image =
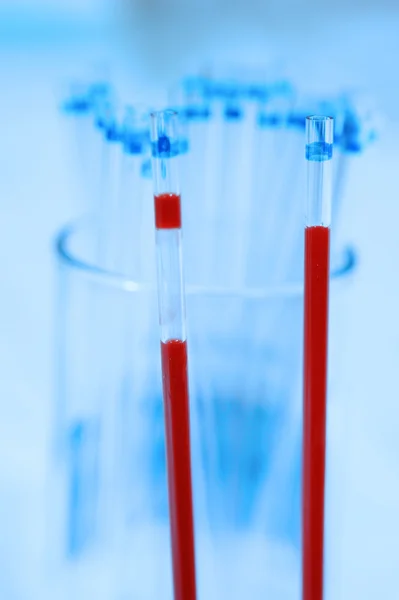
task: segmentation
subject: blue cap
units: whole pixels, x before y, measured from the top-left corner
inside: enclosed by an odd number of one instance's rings
[[[306,159],[309,161],[321,162],[331,160],[333,153],[333,144],[324,142],[315,142],[306,145]]]
[[[181,153],[180,142],[179,140],[172,140],[166,135],[160,135],[158,140],[152,142],[151,146],[152,152],[152,156],[155,158],[171,158],[177,156]]]

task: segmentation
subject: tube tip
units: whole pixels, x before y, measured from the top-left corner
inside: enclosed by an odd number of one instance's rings
[[[312,161],[316,161],[320,162],[332,159],[333,149],[333,141],[334,119],[328,116],[316,116],[308,116],[306,119],[306,159]]]

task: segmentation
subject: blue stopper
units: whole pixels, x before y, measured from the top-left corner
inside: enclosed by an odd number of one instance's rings
[[[97,117],[95,123],[96,127],[100,129],[105,129],[106,125],[106,123],[104,119],[100,117]]]
[[[189,148],[189,143],[187,139],[181,139],[179,142],[179,153],[181,154],[185,154],[188,152]]]
[[[141,140],[137,139],[131,137],[129,140],[125,140],[124,147],[126,153],[135,155],[136,154],[140,154],[142,151],[143,145]]]
[[[354,113],[349,113],[346,117],[344,125],[342,138],[341,143],[344,151],[351,153],[356,153],[362,151],[361,134],[361,124],[359,119]]]
[[[261,127],[269,127],[271,128],[278,127],[283,124],[283,116],[275,113],[273,114],[267,114],[263,113],[258,116],[258,125]]]
[[[94,99],[95,99],[99,97],[104,97],[110,94],[111,89],[110,85],[104,82],[96,82],[98,83],[93,83],[90,88],[90,96]]]
[[[164,134],[161,134],[158,139],[158,140],[152,143],[152,156],[158,158],[171,158],[176,156],[181,153],[181,144],[179,140],[172,141],[169,137]]]
[[[167,136],[163,135],[162,134],[159,138],[157,143],[158,147],[158,151],[160,154],[165,153],[170,153],[171,145],[170,140]]]
[[[149,160],[145,160],[147,161],[144,161],[141,167],[141,173],[144,178],[146,178],[150,179],[152,176],[152,168],[151,161]]]
[[[105,127],[105,137],[107,140],[112,142],[121,141],[121,137],[120,132],[115,124],[111,124],[107,127]]]
[[[295,113],[290,113],[288,116],[288,124],[301,129],[305,129],[306,127],[306,118],[307,114]]]
[[[100,111],[96,117],[95,120],[95,126],[100,129],[106,131],[114,127],[115,129],[115,124],[113,118],[108,114],[104,111]]]
[[[226,107],[224,114],[225,118],[229,120],[238,120],[242,118],[243,114],[240,108],[236,107],[233,107],[229,106],[231,107]]]
[[[211,115],[210,109],[206,107],[188,106],[187,106],[184,112],[184,116],[189,120],[200,120],[209,118]]]
[[[145,132],[133,132],[125,132],[123,136],[124,149],[127,154],[141,154],[149,142],[148,138],[148,134]]]
[[[309,161],[321,162],[329,160],[332,158],[333,150],[333,145],[325,142],[315,142],[306,145],[306,159]]]
[[[262,101],[266,101],[269,95],[269,91],[266,85],[259,85],[253,84],[248,87],[247,92],[247,96],[251,99]]]
[[[64,103],[63,108],[65,112],[77,114],[82,114],[86,113],[90,111],[92,107],[92,103],[88,98],[84,97],[76,97],[68,100]]]

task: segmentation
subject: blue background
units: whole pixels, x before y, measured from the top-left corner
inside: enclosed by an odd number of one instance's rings
[[[335,3],[333,9],[307,2],[238,3],[235,13],[226,18],[227,3],[192,5],[203,17],[189,49],[186,45],[193,27],[193,14],[173,2],[165,18],[161,3],[151,2],[151,12],[145,2],[111,3],[83,2],[0,2],[0,127],[1,284],[0,303],[0,398],[2,414],[0,421],[0,596],[8,600],[41,598],[46,569],[45,509],[47,500],[47,470],[52,397],[55,270],[51,244],[56,230],[75,212],[78,186],[70,176],[57,104],[68,77],[94,58],[108,57],[112,77],[123,89],[146,89],[150,97],[159,100],[164,84],[194,65],[215,55],[222,61],[260,62],[260,57],[272,58],[277,70],[293,78],[305,89],[333,90],[344,86],[363,89],[372,97],[381,115],[381,138],[351,165],[344,210],[344,235],[354,243],[359,253],[359,269],[346,301],[347,340],[343,349],[340,387],[348,404],[349,429],[348,488],[343,494],[345,570],[340,591],[342,599],[395,597],[398,583],[399,502],[397,368],[399,357],[399,287],[397,278],[399,197],[398,105],[399,83],[397,72],[399,14],[389,4]],[[169,38],[164,27],[176,32],[173,47],[161,55],[157,51]]]

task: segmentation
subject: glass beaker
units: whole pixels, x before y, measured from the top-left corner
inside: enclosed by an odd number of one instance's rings
[[[84,597],[111,600],[172,598],[172,588],[158,319],[156,289],[96,267],[96,225],[82,221],[65,228],[57,238],[57,257],[59,268],[58,359],[56,411],[53,460],[54,468],[52,509],[54,574],[68,597]],[[300,520],[302,337],[303,292],[301,282],[262,289],[234,289],[187,287],[188,340],[198,598],[263,598],[297,600],[300,596]],[[332,335],[330,351],[331,371],[334,376],[334,345],[341,342],[334,310],[336,297],[354,269],[354,253],[347,248],[332,259],[331,314],[337,335]]]

